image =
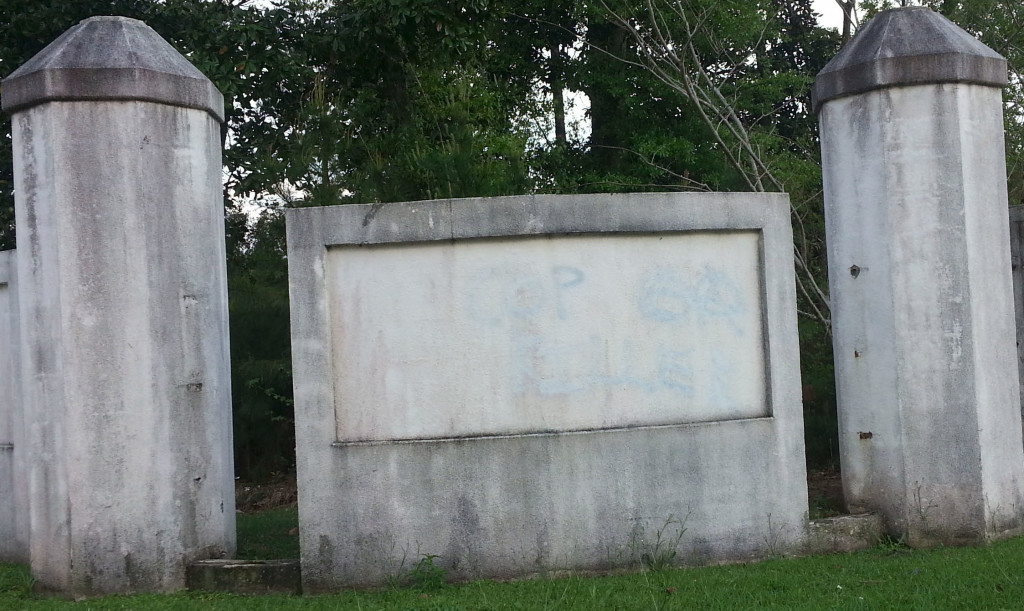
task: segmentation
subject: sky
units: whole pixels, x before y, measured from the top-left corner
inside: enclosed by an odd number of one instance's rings
[[[821,20],[821,24],[826,27],[841,29],[842,25],[842,12],[835,0],[813,0],[813,6],[815,11],[823,16]]]

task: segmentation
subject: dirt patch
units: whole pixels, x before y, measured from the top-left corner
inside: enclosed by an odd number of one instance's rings
[[[265,483],[236,482],[236,511],[243,513],[255,513],[275,509],[297,507],[297,487],[295,474],[289,474]]]
[[[840,471],[833,469],[824,470],[808,470],[808,497],[811,519],[829,517],[846,513],[846,509]]]

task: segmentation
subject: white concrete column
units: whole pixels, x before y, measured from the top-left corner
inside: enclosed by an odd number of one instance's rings
[[[945,18],[922,6],[880,12],[819,74],[813,91],[820,120],[843,482],[851,511],[879,511],[891,533],[905,534],[913,545],[972,543],[1020,533],[1024,516],[1024,447],[1021,434],[1010,261],[1001,89],[1006,82],[1005,60]]]
[[[1015,313],[1017,350],[1018,380],[1024,380],[1024,206],[1013,206],[1009,209],[1011,262]],[[1024,383],[1021,383],[1021,403],[1022,415],[1024,415]]]
[[[95,17],[73,27],[4,81],[2,107],[12,113],[22,344],[29,472],[30,554],[32,571],[39,588],[77,597],[116,592],[163,591],[184,588],[185,567],[190,561],[233,554],[235,537],[225,257],[220,139],[224,99],[208,80],[143,22],[119,17]]]
[[[0,251],[0,562],[28,563],[28,493],[26,475],[25,454],[28,450],[28,444],[24,443],[23,410],[20,389],[21,384],[19,335],[20,331],[17,273],[14,250]]]

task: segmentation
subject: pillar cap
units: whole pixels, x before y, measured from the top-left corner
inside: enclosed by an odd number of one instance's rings
[[[852,39],[817,75],[812,92],[812,107],[817,113],[823,104],[836,98],[894,86],[936,83],[970,83],[1002,88],[1007,84],[1007,70],[1005,58],[941,15],[922,5],[888,10],[878,14],[862,27]]]
[[[139,100],[205,110],[221,122],[225,121],[223,97],[211,81],[151,28],[141,21],[124,17],[100,16],[85,19],[65,32],[44,49],[3,80],[0,101],[4,111],[15,112],[50,101]]]

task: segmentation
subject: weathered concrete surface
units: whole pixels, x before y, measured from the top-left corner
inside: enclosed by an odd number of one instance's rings
[[[20,329],[17,274],[14,250],[0,252],[0,562],[28,563],[28,488],[24,455],[28,448],[24,443],[23,412],[20,388],[21,384],[19,342]]]
[[[40,588],[75,597],[118,592],[176,590],[185,586],[185,566],[194,560],[229,555],[234,551],[234,511],[226,284],[219,123],[209,109],[184,108],[176,95],[164,100],[96,100],[87,91],[82,100],[51,101],[42,89],[37,100],[20,99],[12,121],[18,243],[18,269],[30,493],[32,573]],[[83,21],[93,43],[106,45],[127,28],[157,36],[139,22],[117,18]],[[91,54],[56,44],[30,63],[45,75],[51,73],[47,55]],[[111,66],[131,65],[132,57],[105,56]],[[114,43],[108,50],[118,54],[127,48]],[[5,80],[4,99],[11,93]]]
[[[1024,412],[1024,206],[1013,206],[1009,208],[1010,230],[1011,264],[1015,313],[1018,377],[1020,383],[1022,415]]]
[[[356,441],[439,438],[598,429],[752,418],[768,416],[760,277],[760,232],[748,230],[732,232],[562,236],[393,245],[331,247],[324,262],[331,308],[331,337],[335,355],[334,404],[346,406],[337,413],[337,440]],[[465,371],[486,366],[488,375],[467,376]],[[442,411],[423,409],[425,405],[447,406]],[[480,409],[489,403],[502,409]]]
[[[224,97],[205,76],[143,22],[133,19],[100,16],[84,20],[64,33],[39,53],[4,79],[2,109],[11,113],[49,101],[80,100],[131,100],[148,101],[204,110],[222,122],[224,118]]]
[[[301,567],[298,559],[285,559],[283,560],[249,561],[243,560],[202,560],[190,564],[187,569],[187,587],[191,590],[217,591],[248,595],[283,594],[301,594]]]
[[[1000,89],[992,86],[945,83],[892,87],[834,99],[821,106],[820,118],[844,494],[851,511],[878,511],[890,533],[905,534],[912,545],[969,543],[1018,534],[1024,525],[1024,465],[1014,331]],[[912,9],[907,16],[929,15],[927,11]],[[864,27],[868,34],[878,27],[874,21]]]
[[[870,548],[878,544],[885,533],[884,525],[880,515],[868,513],[864,514],[847,515],[811,520],[809,524],[809,536],[804,552],[810,554],[846,553]]]
[[[650,194],[644,195],[536,196],[291,210],[287,211],[304,592],[380,583],[409,571],[427,553],[454,578],[507,577],[563,569],[600,569],[639,565],[641,556],[660,547],[680,564],[751,558],[799,548],[806,536],[806,500],[789,208],[785,195],[721,194]],[[716,353],[716,340],[740,351]],[[715,377],[733,370],[726,389]]]
[[[916,6],[884,11],[875,16],[868,25],[860,29],[850,42],[817,75],[812,91],[813,103],[816,110],[829,100],[881,88],[930,83],[969,83],[1001,87],[1007,84],[1007,68],[1005,59],[943,16],[926,7]]]

